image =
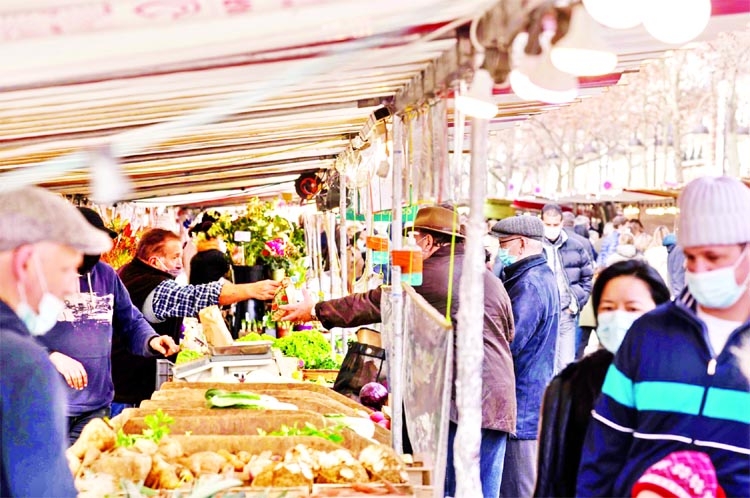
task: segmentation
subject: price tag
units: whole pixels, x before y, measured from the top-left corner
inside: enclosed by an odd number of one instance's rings
[[[236,231],[234,234],[234,241],[237,242],[250,242],[251,240],[251,233],[248,231]]]

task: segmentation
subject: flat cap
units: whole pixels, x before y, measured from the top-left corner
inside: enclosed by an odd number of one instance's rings
[[[107,233],[92,226],[78,209],[59,195],[37,187],[26,187],[0,193],[0,251],[12,250],[22,245],[43,242],[52,242],[67,246],[87,254],[94,255],[104,253],[112,247],[112,240]]]
[[[540,219],[535,216],[524,215],[505,218],[497,222],[491,229],[491,235],[501,239],[517,236],[521,236],[527,238],[542,241],[544,236],[544,225]]]

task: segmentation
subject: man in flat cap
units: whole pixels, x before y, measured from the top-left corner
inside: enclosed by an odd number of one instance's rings
[[[493,226],[490,233],[499,239],[500,248],[506,251],[511,264],[505,266],[501,278],[510,297],[515,326],[515,337],[510,346],[513,357],[516,382],[516,396],[518,409],[516,435],[510,437],[507,445],[500,493],[501,497],[533,496],[535,480],[539,415],[545,388],[554,375],[555,347],[560,313],[559,294],[555,275],[547,263],[543,247],[544,225],[540,219],[534,216],[516,216],[501,220]]]
[[[44,334],[55,325],[59,314],[64,309],[63,296],[77,291],[78,269],[82,261],[82,254],[100,254],[109,250],[112,242],[106,233],[91,226],[77,209],[59,196],[34,186],[0,193],[0,320],[0,420],[2,424],[2,439],[0,445],[0,496],[73,497],[78,496],[64,453],[67,446],[66,400],[62,379],[48,358],[48,352],[33,338]]]

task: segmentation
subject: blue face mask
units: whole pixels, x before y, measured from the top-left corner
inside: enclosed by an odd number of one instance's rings
[[[517,256],[511,255],[506,249],[500,248],[497,255],[497,259],[501,261],[504,266],[508,266],[514,263],[518,260]]]
[[[691,294],[700,305],[709,309],[725,309],[733,306],[747,289],[750,273],[742,284],[737,284],[735,277],[735,271],[744,260],[747,252],[747,247],[735,263],[731,266],[710,271],[697,273],[687,271],[685,275],[687,285]]]
[[[48,292],[46,282],[42,273],[40,270],[36,254],[32,255],[36,270],[38,282],[43,293],[38,306],[39,312],[35,312],[28,303],[25,292],[19,282],[18,290],[21,301],[17,307],[16,314],[22,321],[33,336],[40,336],[45,334],[55,326],[58,320],[58,316],[65,308],[65,303],[55,296]]]
[[[634,321],[643,314],[639,312],[629,312],[621,310],[616,310],[599,313],[597,319],[597,326],[596,331],[599,341],[602,346],[613,354],[617,352],[627,332],[632,325]]]

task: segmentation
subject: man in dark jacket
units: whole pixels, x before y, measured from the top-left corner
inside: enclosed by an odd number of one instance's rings
[[[494,498],[498,496],[508,434],[516,431],[516,411],[515,388],[512,357],[509,345],[513,337],[514,330],[510,300],[501,282],[487,270],[484,276],[485,297],[484,328],[484,351],[482,401],[482,440],[480,454],[480,470],[484,496]],[[449,271],[451,255],[451,233],[459,231],[454,225],[454,212],[441,207],[427,207],[419,210],[414,223],[415,238],[423,253],[423,284],[414,288],[431,305],[444,316],[448,308]],[[297,321],[320,320],[325,327],[353,327],[380,321],[380,305],[382,290],[378,289],[316,304],[308,299],[299,304],[280,307],[286,312],[282,320]],[[453,290],[450,312],[455,334],[459,304],[458,292],[464,254],[463,235],[456,233],[456,244],[453,249],[454,259]],[[449,442],[449,457],[447,469],[446,494],[452,496],[455,491],[455,474],[453,470],[452,446]],[[457,416],[454,390],[451,405],[450,435],[455,435]],[[455,380],[455,359],[454,355],[454,376]]]
[[[504,268],[503,280],[511,301],[515,327],[515,336],[510,348],[513,356],[516,382],[516,397],[518,409],[516,435],[510,437],[507,444],[500,496],[508,498],[532,496],[535,482],[538,428],[541,403],[546,386],[553,376],[556,339],[560,312],[559,295],[555,275],[547,264],[543,251],[544,225],[536,216],[515,216],[500,221],[493,226],[491,234],[499,238],[500,248],[506,250],[513,262]]]
[[[545,226],[544,247],[548,263],[556,276],[560,299],[561,310],[557,340],[555,366],[555,373],[559,372],[575,359],[575,334],[577,319],[581,310],[588,300],[591,291],[594,268],[592,261],[583,245],[562,230],[562,211],[559,205],[549,204],[542,208],[542,221]]]
[[[66,310],[51,331],[38,339],[50,352],[49,358],[67,384],[68,432],[71,445],[77,440],[83,428],[91,419],[109,417],[114,391],[111,369],[112,337],[121,337],[130,352],[140,356],[170,355],[177,352],[177,347],[171,337],[158,335],[134,306],[126,289],[113,269],[105,263],[100,261],[100,255],[85,255],[79,271],[78,291],[65,297]],[[100,216],[92,209],[83,207],[78,209],[93,226],[107,233],[113,238],[118,235],[106,228]]]

